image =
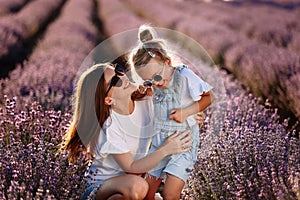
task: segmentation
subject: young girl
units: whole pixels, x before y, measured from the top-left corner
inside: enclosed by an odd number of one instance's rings
[[[156,151],[146,156],[153,132],[153,113],[151,100],[145,98],[139,101],[133,101],[131,95],[136,90],[136,86],[131,83],[126,76],[123,69],[118,66],[115,68],[108,64],[98,64],[86,70],[81,76],[77,84],[75,98],[75,106],[72,124],[66,134],[63,144],[63,149],[68,150],[71,162],[78,158],[80,152],[88,152],[93,156],[90,168],[86,171],[86,177],[87,183],[85,192],[81,199],[142,199],[146,196],[149,186],[142,176],[146,172],[152,168],[167,155],[189,151],[191,144],[191,136],[186,131],[184,135],[174,134]]]
[[[140,43],[137,48],[133,49],[131,56],[131,61],[135,71],[144,81],[144,86],[154,86],[154,92],[153,99],[155,114],[154,128],[155,132],[153,138],[150,153],[161,147],[163,143],[175,130],[181,132],[188,130],[192,132],[193,138],[193,142],[191,151],[184,153],[165,157],[155,168],[148,172],[152,176],[157,178],[149,177],[147,178],[150,188],[146,199],[153,199],[156,189],[164,177],[165,179],[163,194],[164,199],[179,199],[181,192],[188,177],[188,172],[192,170],[197,158],[197,154],[199,143],[199,130],[198,125],[191,115],[202,111],[210,105],[212,101],[210,89],[211,91],[212,87],[201,79],[192,71],[188,69],[185,65],[173,66],[171,58],[168,54],[166,46],[164,41],[160,39],[156,39],[154,29],[148,26],[144,25],[139,28],[139,37]]]

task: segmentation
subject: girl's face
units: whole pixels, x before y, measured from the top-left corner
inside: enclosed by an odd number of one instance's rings
[[[167,66],[161,62],[157,61],[156,59],[152,58],[146,65],[136,70],[137,74],[145,81],[150,81],[154,87],[161,88],[167,88],[168,84],[167,86],[166,79],[169,77],[165,77],[165,69]],[[156,76],[159,75],[163,78],[159,81],[155,80],[155,76]]]
[[[111,96],[111,97],[120,99],[123,98],[127,97],[131,98],[131,94],[137,89],[136,86],[131,83],[126,75],[126,74],[122,76],[118,76],[118,77],[120,80],[113,86],[112,87],[108,93],[107,96]],[[109,87],[110,83],[112,79],[115,75],[115,71],[111,68],[107,68],[104,73],[104,75],[105,81],[107,85],[107,90]]]

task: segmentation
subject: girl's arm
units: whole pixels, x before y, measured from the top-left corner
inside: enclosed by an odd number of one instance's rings
[[[169,137],[163,145],[158,149],[152,153],[138,160],[134,160],[132,155],[130,152],[121,154],[114,154],[113,156],[115,160],[119,165],[125,172],[134,173],[144,173],[148,171],[157,165],[165,156],[173,154],[186,152],[190,150],[192,142],[192,137],[187,130],[184,133],[179,135],[180,134],[176,133]]]
[[[203,93],[200,100],[187,107],[174,109],[170,111],[170,120],[174,120],[178,122],[183,123],[187,118],[188,117],[197,113],[204,110],[205,109],[211,104],[212,100],[212,95],[210,91],[209,92]]]

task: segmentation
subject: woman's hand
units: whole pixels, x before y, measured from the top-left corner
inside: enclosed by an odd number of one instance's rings
[[[191,150],[192,140],[192,135],[189,133],[191,132],[187,130],[179,134],[180,133],[176,132],[172,135],[167,138],[167,139],[161,147],[167,154],[167,155],[181,153],[187,152]]]
[[[190,131],[186,131],[181,133],[176,133],[167,138],[167,139],[161,147],[155,151],[149,154],[144,157],[137,160],[134,159],[134,157],[131,152],[128,152],[120,154],[112,154],[115,160],[122,169],[127,172],[132,173],[143,173],[148,171],[154,167],[166,156],[173,154],[186,152],[190,151],[192,142],[192,135],[188,132]]]
[[[202,126],[205,118],[205,114],[203,112],[199,112],[195,114],[194,117],[197,122],[200,128]]]
[[[152,96],[153,95],[153,91],[151,87],[147,87],[140,85],[139,84],[138,91],[142,94],[146,94],[148,96]]]

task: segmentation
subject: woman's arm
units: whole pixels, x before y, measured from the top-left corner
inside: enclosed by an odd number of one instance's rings
[[[138,160],[134,160],[132,155],[130,152],[121,154],[114,154],[113,156],[116,161],[119,165],[125,172],[134,173],[144,173],[148,171],[158,164],[165,156],[173,154],[186,152],[190,150],[192,142],[192,138],[191,134],[187,131],[183,132],[185,133],[180,134],[176,133],[169,137],[163,145],[158,149],[152,153]]]
[[[197,113],[194,115],[194,118],[198,124],[198,125],[200,128],[203,124],[205,117],[205,115],[202,111]]]

